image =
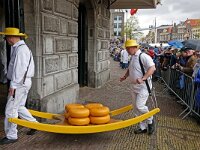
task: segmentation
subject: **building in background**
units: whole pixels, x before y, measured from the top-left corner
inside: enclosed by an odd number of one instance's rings
[[[178,40],[183,41],[189,39],[200,39],[200,19],[188,19],[185,21],[180,21],[180,23],[178,24],[175,23],[171,25],[162,25],[158,27],[156,27],[156,31],[158,32],[155,32],[155,27],[152,26],[147,35],[143,40],[149,43],[153,43],[155,42],[154,38],[157,37],[157,42],[160,43],[166,43],[171,40]],[[157,33],[157,35],[154,34]]]
[[[200,19],[187,19],[185,22],[185,24],[187,32],[186,35],[187,33],[187,38],[192,39],[200,39]]]
[[[156,28],[157,30],[157,42],[160,43],[166,43],[170,40],[172,39],[172,27],[174,26],[170,25],[162,25]]]
[[[124,34],[124,24],[125,14],[124,10],[120,9],[114,9],[110,11],[111,13],[111,24],[110,22],[111,26],[110,24],[111,32],[111,38],[123,38]]]
[[[184,22],[182,21],[176,26],[177,30],[177,36],[176,40],[178,40],[182,41],[186,38],[184,37],[187,31],[186,32],[186,27]]]

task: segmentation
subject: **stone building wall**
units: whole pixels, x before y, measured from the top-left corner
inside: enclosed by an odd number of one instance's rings
[[[64,111],[64,105],[68,103],[75,103],[79,95],[78,72],[78,12],[79,0],[24,0],[25,30],[29,37],[26,42],[33,52],[35,63],[35,74],[28,104],[29,108],[39,109],[38,110],[56,113]],[[109,29],[109,10],[102,4],[97,4],[96,0],[95,1],[91,0],[91,8],[87,10],[88,12],[88,56],[88,86],[93,87],[100,87],[110,78],[109,59],[108,61],[109,53],[108,49],[109,45],[109,38],[110,34]],[[83,2],[88,3],[88,0]]]
[[[97,41],[96,48],[97,56],[96,63],[97,61],[96,76],[96,87],[99,87],[105,84],[110,78],[110,71],[109,50],[110,30],[110,12],[108,8],[108,1],[104,0],[101,4],[97,5],[96,12],[95,11],[96,19],[95,25],[96,27],[96,36],[95,40]]]

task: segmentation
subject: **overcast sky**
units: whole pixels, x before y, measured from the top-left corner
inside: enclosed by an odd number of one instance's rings
[[[155,9],[139,9],[135,16],[137,16],[141,28],[145,28],[155,24],[155,17],[157,26],[169,24],[171,24],[175,22],[178,23],[181,21],[185,21],[187,18],[191,19],[195,19],[199,18],[200,20],[200,0],[161,0],[162,5],[157,5],[157,8]]]

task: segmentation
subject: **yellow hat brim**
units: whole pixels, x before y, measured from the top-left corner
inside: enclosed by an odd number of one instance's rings
[[[0,32],[1,35],[10,36],[17,36],[24,37],[26,39],[29,37],[25,34],[21,33],[17,34],[13,34],[2,32]]]
[[[0,34],[5,35],[18,36],[27,36],[27,35],[22,33],[16,34],[7,33],[3,32],[0,32]]]

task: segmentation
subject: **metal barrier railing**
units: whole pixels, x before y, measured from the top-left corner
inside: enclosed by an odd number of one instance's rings
[[[200,83],[196,84],[194,84],[194,93],[193,98],[194,100],[192,106],[192,112],[198,116],[200,117],[200,97],[195,96],[199,93],[197,92],[200,92]]]
[[[198,86],[195,86],[193,79],[193,78],[184,73],[180,71],[175,69],[170,68],[166,71],[163,71],[161,75],[163,76],[161,77],[167,88],[168,89],[175,94],[186,107],[186,108],[180,115],[180,116],[187,112],[183,117],[183,119],[191,113],[193,113],[200,117],[200,105],[198,108],[197,105],[197,101],[195,96],[200,90],[198,92],[197,89]],[[180,85],[179,81],[182,80],[181,84]],[[181,78],[183,79],[180,79]]]
[[[169,85],[170,77],[170,71],[172,70],[168,69],[166,70],[161,72],[161,77],[165,84],[168,85]]]
[[[161,71],[161,75],[160,80],[162,80],[164,84],[165,87],[164,88],[162,91],[162,94],[164,94],[169,88],[170,74],[170,69],[168,69],[164,71]],[[162,82],[161,81],[161,83],[162,83]]]

